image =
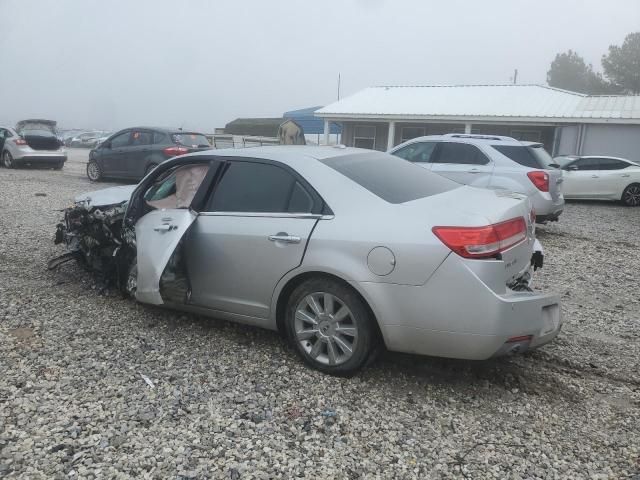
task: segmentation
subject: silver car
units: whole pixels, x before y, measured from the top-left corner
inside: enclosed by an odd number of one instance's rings
[[[532,264],[541,265],[541,249],[536,239],[530,201],[522,194],[463,186],[389,154],[349,148],[287,146],[208,151],[173,158],[159,165],[135,187],[118,187],[81,195],[58,230],[58,242],[66,242],[78,259],[101,268],[139,301],[272,329],[284,333],[307,364],[331,374],[350,374],[363,366],[382,345],[393,351],[467,359],[483,359],[538,347],[555,338],[561,326],[559,300],[556,296],[531,291]]]
[[[48,166],[58,169],[62,169],[67,159],[67,154],[62,141],[57,135],[55,121],[39,119],[19,121],[14,129],[9,127],[0,127],[0,150],[3,167],[12,168],[22,165],[41,165]]]
[[[558,220],[564,208],[564,200],[561,187],[563,173],[551,167],[553,160],[541,143],[519,141],[514,138],[494,135],[460,134],[447,134],[415,138],[393,148],[389,152],[457,182],[478,187],[495,189],[500,188],[522,193],[530,197],[534,206],[538,224]]]

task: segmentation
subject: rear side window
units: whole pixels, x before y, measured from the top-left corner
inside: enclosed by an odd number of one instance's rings
[[[153,143],[156,144],[166,144],[168,141],[167,134],[163,132],[157,132],[157,131],[153,133]]]
[[[476,147],[472,145],[462,143],[446,142],[441,142],[434,158],[432,158],[432,162],[436,163],[453,164],[463,164],[484,165],[489,163],[489,159]]]
[[[406,146],[394,152],[392,154],[411,162],[425,163],[429,162],[436,145],[436,142],[417,142]]]
[[[629,165],[628,163],[620,160],[605,158],[598,159],[599,165],[599,170],[620,170],[628,167]]]
[[[274,165],[250,162],[232,162],[217,186],[208,206],[208,211],[271,213],[307,213],[312,211],[313,201],[308,192],[298,183],[293,175],[284,169]]]
[[[150,145],[152,142],[153,133],[149,131],[133,131],[131,138],[131,145],[134,146]]]
[[[320,161],[389,203],[398,204],[430,196],[448,191],[461,186],[454,182],[395,156],[379,153],[369,153],[332,157]]]
[[[178,134],[173,134],[172,137],[174,143],[185,146],[190,147],[206,147],[210,146],[210,145],[207,139],[204,135],[195,133],[182,133]]]
[[[513,161],[523,166],[530,168],[547,168],[546,165],[542,165],[530,149],[526,146],[510,145],[492,145],[493,148]]]

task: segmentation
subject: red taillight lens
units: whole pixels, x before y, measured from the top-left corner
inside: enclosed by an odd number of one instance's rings
[[[446,246],[459,255],[466,258],[484,258],[491,257],[523,241],[526,237],[526,223],[523,216],[500,223],[481,227],[455,227],[443,226],[433,227],[432,231]]]
[[[187,148],[183,146],[179,146],[175,145],[177,146],[170,146],[163,149],[164,154],[168,156],[168,157],[172,157],[185,154],[189,152],[188,148]]]
[[[532,171],[527,173],[527,175],[531,181],[536,187],[539,190],[543,192],[549,192],[549,176],[547,172],[541,171]]]
[[[22,146],[27,145],[27,141],[26,140],[21,138],[18,138],[14,140],[14,142],[16,145],[20,145]]]

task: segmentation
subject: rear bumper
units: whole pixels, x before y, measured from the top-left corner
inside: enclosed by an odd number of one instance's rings
[[[14,157],[14,162],[22,164],[47,164],[56,165],[62,162],[66,162],[67,158],[66,153],[57,154],[55,153],[48,152],[44,153],[29,153],[18,157]]]
[[[565,202],[564,201],[564,197],[561,193],[555,200],[548,192],[539,192],[532,196],[532,201],[536,214],[536,223],[543,223],[547,221],[557,221],[563,211]]]
[[[360,283],[377,317],[388,350],[427,355],[474,360],[482,360],[495,356],[525,350],[543,345],[557,336],[561,328],[559,297],[555,295],[512,291],[504,287],[503,291],[485,284],[461,258],[451,253],[425,285],[415,286],[375,283]]]

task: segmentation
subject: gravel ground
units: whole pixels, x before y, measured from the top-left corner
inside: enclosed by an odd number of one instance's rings
[[[537,230],[547,254],[545,267],[536,280],[538,287],[562,293],[565,324],[561,336],[552,344],[527,355],[486,362],[468,362],[388,354],[354,379],[338,379],[307,369],[275,333],[139,305],[113,294],[100,294],[92,278],[72,263],[53,273],[45,269],[46,260],[63,252],[51,242],[61,209],[70,204],[74,195],[94,188],[84,176],[85,151],[74,151],[64,171],[0,169],[0,474],[9,478],[295,478],[599,478],[640,478],[640,305],[638,292],[640,211],[603,203],[569,203],[560,222]]]

